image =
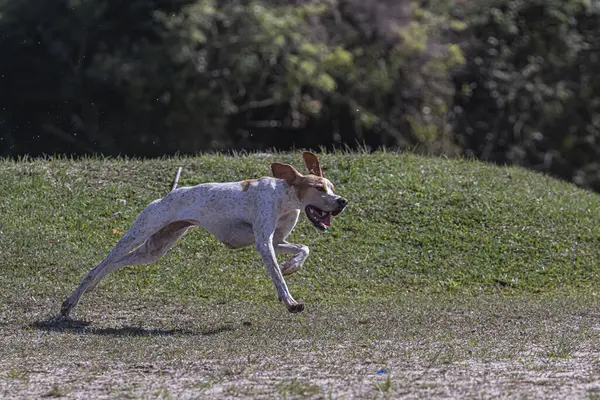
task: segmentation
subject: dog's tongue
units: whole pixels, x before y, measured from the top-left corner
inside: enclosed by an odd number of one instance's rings
[[[327,213],[326,216],[321,219],[321,221],[325,226],[330,227],[331,225],[331,213]]]

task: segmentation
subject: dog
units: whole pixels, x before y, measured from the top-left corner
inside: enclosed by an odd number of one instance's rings
[[[309,254],[309,248],[301,244],[293,244],[285,241],[296,225],[302,209],[316,230],[325,231],[330,227],[332,216],[336,216],[348,206],[348,200],[334,193],[334,185],[324,177],[317,156],[310,152],[303,152],[303,160],[310,174],[302,175],[292,165],[274,162],[271,166],[273,177],[225,183],[205,183],[190,187],[180,187],[168,193],[164,198],[151,202],[137,217],[130,228],[121,238],[105,259],[87,274],[76,289],[62,304],[60,316],[66,319],[86,291],[91,291],[108,274],[120,268],[131,265],[151,264],[163,256],[191,227],[201,226],[213,235],[228,248],[236,249],[254,245],[260,255],[277,290],[278,299],[285,304],[289,312],[298,313],[304,310],[303,303],[296,301],[290,293],[283,277],[299,271]],[[275,256],[280,253],[294,254],[292,258],[279,266]]]

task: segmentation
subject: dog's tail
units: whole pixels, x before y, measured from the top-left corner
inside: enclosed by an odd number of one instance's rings
[[[178,169],[172,185],[171,191],[174,191],[177,187],[182,170],[182,167],[179,167]]]

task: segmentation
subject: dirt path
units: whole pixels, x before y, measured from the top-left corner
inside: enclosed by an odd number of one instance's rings
[[[464,398],[600,398],[600,365],[598,307],[590,303],[572,300],[530,301],[507,300],[499,298],[448,305],[434,300],[374,307],[359,304],[349,307],[325,306],[299,317],[290,317],[278,307],[226,305],[156,305],[134,307],[135,311],[94,312],[92,306],[82,311],[88,321],[54,324],[45,323],[43,314],[32,308],[19,317],[6,312],[0,320],[0,398],[217,398]]]

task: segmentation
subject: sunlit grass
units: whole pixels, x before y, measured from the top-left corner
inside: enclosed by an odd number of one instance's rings
[[[469,160],[451,160],[394,153],[355,154],[342,152],[320,155],[326,176],[335,184],[337,192],[350,200],[349,209],[333,220],[333,229],[321,235],[302,219],[290,239],[310,246],[311,254],[303,269],[286,280],[293,295],[307,304],[304,314],[292,315],[277,301],[276,292],[254,248],[230,251],[201,229],[196,227],[157,264],[125,268],[108,276],[93,293],[85,294],[70,323],[51,321],[64,297],[72,291],[89,269],[102,260],[145,205],[168,192],[178,166],[184,167],[179,186],[212,181],[230,181],[270,175],[270,161],[290,162],[301,169],[300,152],[288,154],[215,155],[155,160],[100,159],[0,161],[0,353],[0,397],[196,397],[375,398],[419,393],[423,397],[473,397],[515,390],[526,396],[558,396],[565,382],[559,373],[573,371],[583,388],[594,380],[594,369],[581,369],[599,356],[595,345],[598,339],[596,288],[600,283],[598,260],[600,248],[600,196],[572,185],[519,168],[501,168]],[[470,376],[476,376],[483,384],[471,385]]]

